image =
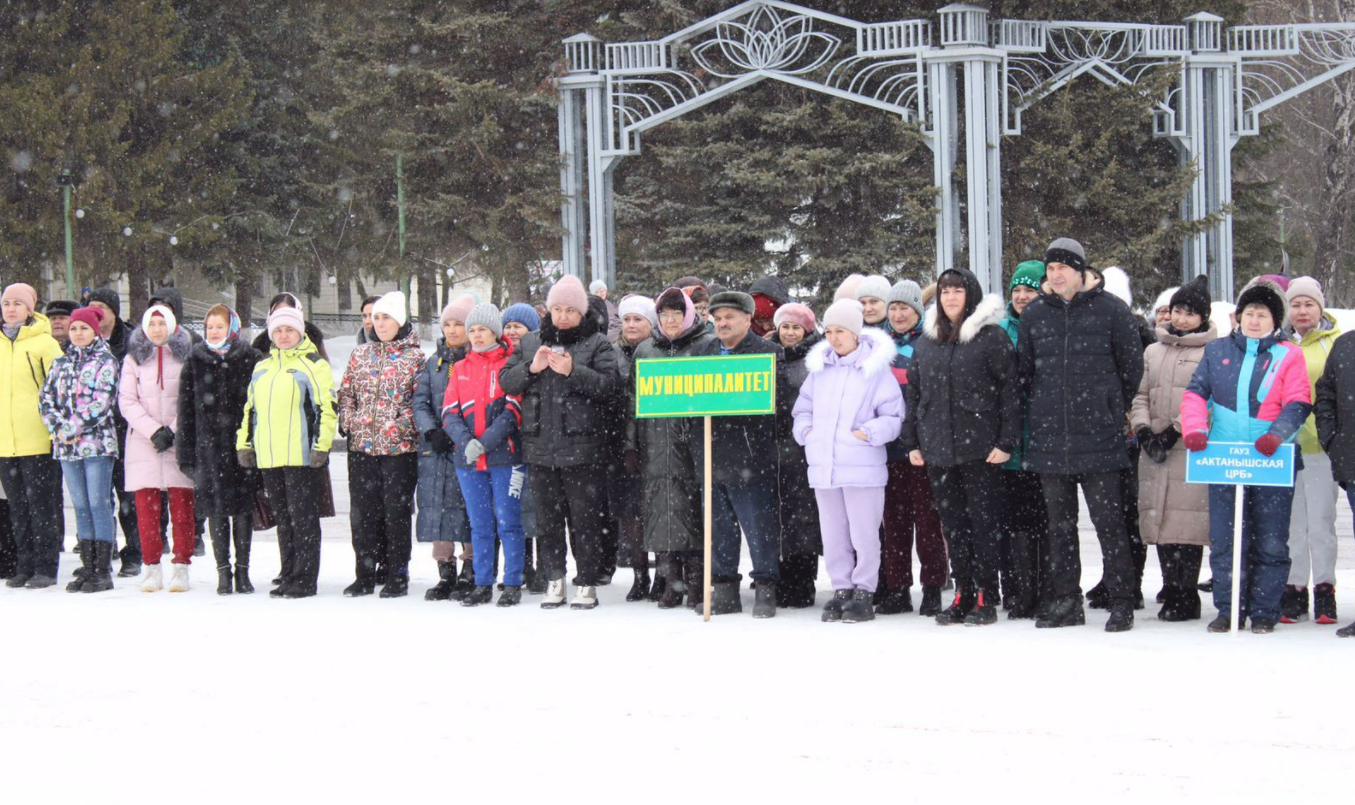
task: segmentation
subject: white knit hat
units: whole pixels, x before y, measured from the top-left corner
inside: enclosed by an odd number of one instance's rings
[[[825,329],[835,325],[846,329],[859,336],[864,326],[863,311],[861,303],[854,300],[844,299],[833,303],[824,314],[823,321]]]
[[[654,328],[658,328],[657,314],[654,300],[638,294],[630,294],[623,298],[618,306],[618,317],[622,319],[627,315],[639,315],[647,319]]]
[[[395,320],[401,328],[407,323],[407,306],[404,294],[399,291],[392,291],[382,296],[373,306],[372,313],[373,317],[379,313],[384,314]]]
[[[875,298],[883,301],[887,299],[891,289],[891,285],[886,277],[879,275],[873,275],[865,278],[856,286],[855,297],[858,301],[863,298]]]

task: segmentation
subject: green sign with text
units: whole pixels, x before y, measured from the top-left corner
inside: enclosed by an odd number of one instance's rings
[[[641,359],[636,362],[635,381],[636,417],[641,418],[775,414],[776,359],[774,354],[742,355]]]

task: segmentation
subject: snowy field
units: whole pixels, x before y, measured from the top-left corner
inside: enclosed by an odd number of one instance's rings
[[[325,520],[320,596],[295,602],[265,595],[279,564],[274,531],[256,533],[252,576],[260,593],[217,597],[211,554],[192,565],[192,592],[141,594],[130,579],[97,596],[1,588],[0,749],[4,802],[58,801],[147,802],[158,800],[348,802],[372,799],[452,803],[470,797],[550,801],[763,802],[770,793],[785,802],[951,800],[1060,803],[1348,800],[1355,789],[1355,702],[1347,689],[1355,664],[1355,640],[1337,640],[1330,625],[1280,626],[1272,637],[1206,635],[1204,623],[1159,624],[1151,602],[1129,634],[1104,634],[1105,612],[1089,611],[1087,627],[1038,632],[1030,621],[944,629],[912,613],[858,625],[820,624],[818,610],[782,610],[773,621],[751,620],[752,592],[744,591],[745,614],[703,622],[692,613],[623,602],[631,572],[621,569],[594,612],[542,611],[531,595],[515,610],[424,602],[422,593],[437,580],[428,546],[415,546],[410,597],[343,599],[354,568],[347,525],[346,464],[337,454],[331,468],[340,516]],[[1350,511],[1341,503],[1340,622],[1355,621],[1355,562]],[[1099,550],[1089,524],[1083,523],[1084,588],[1099,579]],[[1150,555],[1144,587],[1150,599],[1159,587],[1156,556]],[[61,585],[77,560],[62,554]]]

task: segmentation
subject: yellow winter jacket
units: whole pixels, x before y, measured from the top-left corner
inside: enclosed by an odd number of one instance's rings
[[[332,372],[331,366],[318,352],[309,338],[305,338],[291,350],[272,349],[266,358],[255,365],[236,445],[239,450],[254,449],[258,469],[270,469],[289,466],[307,466],[312,449],[329,452],[335,432],[336,420]]]
[[[1321,323],[1301,338],[1294,334],[1292,340],[1299,345],[1304,354],[1310,385],[1310,393],[1315,400],[1315,384],[1323,373],[1327,357],[1342,332],[1332,316],[1324,311]],[[1319,453],[1323,451],[1318,439],[1314,415],[1309,415],[1299,433],[1298,442],[1303,453]]]
[[[51,436],[43,422],[39,407],[39,396],[54,360],[63,354],[62,348],[52,336],[48,320],[43,314],[34,313],[13,340],[0,333],[0,417],[0,459],[52,454]]]

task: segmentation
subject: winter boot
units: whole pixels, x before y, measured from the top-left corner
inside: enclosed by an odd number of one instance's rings
[[[44,589],[55,585],[57,581],[55,577],[39,573],[30,577],[27,582],[23,585],[25,589]]]
[[[874,613],[878,615],[890,615],[907,613],[913,611],[910,592],[908,589],[895,589],[883,588],[876,593],[875,600]]]
[[[317,594],[317,590],[315,586],[305,582],[285,582],[279,591],[279,597],[286,599],[299,599],[313,597]]]
[[[655,588],[659,587],[659,582],[666,580],[663,592],[658,601],[658,609],[673,609],[681,606],[687,587],[682,575],[682,568],[679,559],[673,556],[665,554],[660,554],[661,570],[663,574],[656,579]]]
[[[919,617],[935,617],[941,613],[942,609],[941,596],[942,592],[942,588],[924,586],[922,600],[918,610]]]
[[[499,607],[510,607],[518,605],[521,600],[521,596],[522,586],[505,585],[505,586],[496,604]]]
[[[167,588],[170,593],[186,592],[190,590],[189,566],[185,564],[173,564],[171,580]]]
[[[566,602],[566,583],[563,578],[549,581],[544,597],[540,605],[544,609],[553,609],[561,607]]]
[[[369,579],[359,578],[345,588],[342,593],[344,597],[356,598],[370,595],[375,592],[375,586]],[[279,593],[280,597],[287,597]]]
[[[1085,624],[1085,612],[1081,601],[1075,596],[1054,600],[1048,608],[1044,615],[1037,619],[1036,628],[1057,628],[1071,626],[1080,626]]]
[[[493,587],[488,585],[477,585],[461,599],[461,605],[465,607],[472,607],[484,604],[488,604],[492,601],[493,593]]]
[[[753,615],[754,619],[765,619],[775,617],[777,605],[777,581],[765,581],[759,585],[756,591]],[[869,598],[867,594],[867,607],[869,607]]]
[[[570,609],[577,610],[590,610],[597,607],[598,603],[596,590],[595,586],[580,585],[576,589],[576,594],[570,601]]]
[[[23,588],[27,582],[31,578],[31,574],[27,574],[16,570],[6,581],[6,587],[11,588]]]
[[[833,596],[824,606],[821,618],[821,622],[838,622],[842,620],[845,607],[852,601],[854,590],[835,590]]]
[[[94,557],[91,575],[87,576],[81,589],[81,593],[94,593],[112,590],[114,586],[111,569],[112,542],[96,541],[92,545]]]
[[[1110,605],[1110,599],[1105,587],[1104,581],[1099,582],[1085,593],[1086,607],[1092,609],[1109,609]]]
[[[974,607],[964,616],[964,626],[981,626],[994,624],[997,620],[997,611],[990,599],[988,599],[984,592],[979,591]]]
[[[249,577],[249,569],[252,544],[252,515],[243,515],[232,518],[233,528],[233,539],[235,550],[235,563],[234,582],[236,594],[252,594],[255,590]]]
[[[654,578],[646,600],[651,601],[659,601],[663,599],[668,588],[668,578],[662,572],[661,568],[656,568]]]
[[[974,607],[975,596],[957,590],[949,607],[934,617],[938,625],[946,626],[955,625],[963,623],[967,614]]]
[[[77,557],[81,559],[81,564],[74,569],[72,573],[73,580],[78,581],[82,580],[86,577],[88,570],[88,565],[84,558],[84,549],[86,541],[82,540],[77,542],[72,551]],[[78,590],[71,590],[68,585],[68,591],[73,592]]]
[[[1337,630],[1336,631],[1336,635],[1342,638],[1355,637],[1355,623],[1352,624]]]
[[[1255,634],[1268,634],[1273,633],[1277,622],[1268,618],[1263,618],[1253,617],[1251,620],[1251,631]]]
[[[195,557],[204,557],[206,552],[205,544],[201,533],[195,535],[193,555]]]
[[[1231,631],[1231,621],[1229,613],[1220,613],[1215,619],[1208,624],[1207,631],[1211,633],[1226,633]]]
[[[140,587],[142,592],[155,592],[163,589],[162,570],[160,563],[151,565],[145,565],[145,576]]]
[[[1157,615],[1158,620],[1165,622],[1178,622],[1186,620],[1181,611],[1185,600],[1181,590],[1173,586],[1169,585],[1163,587],[1162,606]]]
[[[466,559],[462,564],[461,572],[457,577],[451,596],[451,600],[460,600],[475,587],[473,559]]]
[[[1281,623],[1293,624],[1307,619],[1309,610],[1308,591],[1306,587],[1298,587],[1294,585],[1286,585],[1281,600]]]
[[[233,591],[233,579],[230,566],[228,565],[217,567],[218,577],[218,586],[216,591],[218,595],[230,595]]]
[[[409,583],[407,567],[397,568],[387,563],[387,580],[377,597],[385,599],[407,596]]]
[[[856,623],[874,620],[875,612],[872,604],[873,592],[861,589],[857,589],[852,592],[852,598],[843,605],[841,621],[845,623]]]
[[[1333,584],[1323,583],[1315,586],[1313,590],[1313,611],[1314,621],[1319,624],[1330,625],[1337,623],[1336,597]]]
[[[703,606],[705,591],[704,566],[704,556],[700,553],[688,553],[683,566],[687,591],[687,608],[701,610]]]
[[[249,571],[248,565],[242,564],[236,564],[233,576],[235,588],[235,592],[239,594],[251,594],[256,591],[249,577],[248,571]]]
[[[92,541],[80,540],[77,546],[77,550],[82,562],[82,566],[75,576],[74,580],[67,585],[66,592],[71,593],[80,592],[86,580],[92,577],[94,570],[94,562],[95,554]]]
[[[1212,592],[1213,586],[1213,579],[1211,578],[1197,584],[1197,589],[1201,592]]]
[[[742,613],[742,607],[740,592],[741,577],[736,577],[732,580],[712,580],[711,611],[711,616]],[[698,598],[695,608],[696,614],[704,615],[703,599]]]
[[[445,601],[450,599],[456,582],[454,560],[438,561],[439,581],[436,585],[425,592],[425,601]]]
[[[1105,631],[1115,633],[1129,631],[1133,626],[1134,619],[1132,603],[1123,601],[1114,601],[1110,608],[1110,616],[1105,626]]]
[[[142,563],[138,560],[130,559],[124,556],[120,561],[120,567],[117,576],[121,578],[135,578],[141,575],[142,571]]]
[[[647,564],[634,569],[634,579],[633,584],[625,597],[626,602],[639,602],[647,600],[649,596],[651,581]]]

